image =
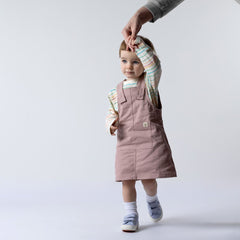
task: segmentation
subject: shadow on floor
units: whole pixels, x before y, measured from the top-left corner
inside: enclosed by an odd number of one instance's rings
[[[166,226],[167,227],[180,227],[189,228],[187,227],[194,228],[238,228],[240,231],[240,222],[231,222],[215,220],[207,220],[201,219],[197,220],[195,215],[195,217],[193,218],[187,217],[183,217],[167,218],[163,219],[159,222],[140,225],[140,226],[139,230],[143,230],[149,228],[153,228],[162,226],[162,227]]]

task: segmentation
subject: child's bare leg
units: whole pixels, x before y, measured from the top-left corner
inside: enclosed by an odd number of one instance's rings
[[[124,202],[135,202],[136,200],[136,195],[135,182],[137,181],[133,180],[124,180],[126,181],[122,181],[122,190],[123,198]]]
[[[142,183],[145,191],[147,194],[147,195],[151,196],[155,196],[157,193],[157,183],[156,179],[147,179],[145,180],[141,180]]]

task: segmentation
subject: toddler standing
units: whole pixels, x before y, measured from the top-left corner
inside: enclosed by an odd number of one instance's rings
[[[136,200],[136,193],[135,184],[137,180],[141,180],[145,191],[148,209],[151,219],[155,222],[159,221],[162,217],[163,212],[157,194],[157,183],[156,178],[160,178],[177,177],[170,147],[164,130],[162,118],[162,107],[159,95],[158,86],[161,75],[161,67],[160,62],[155,52],[153,45],[150,40],[138,35],[134,42],[134,49],[131,51],[123,40],[120,46],[119,55],[121,62],[121,70],[126,78],[117,85],[117,87],[111,90],[108,95],[110,105],[106,121],[107,131],[114,136],[117,129],[117,141],[115,161],[115,182],[122,182],[123,206],[124,204],[125,214],[121,228],[125,232],[133,232],[137,230],[139,226],[138,214]]]

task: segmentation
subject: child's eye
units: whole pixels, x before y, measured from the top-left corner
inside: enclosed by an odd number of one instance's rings
[[[126,60],[122,60],[123,64],[124,63],[128,62]]]
[[[132,62],[135,64],[139,64],[139,62],[137,61]]]

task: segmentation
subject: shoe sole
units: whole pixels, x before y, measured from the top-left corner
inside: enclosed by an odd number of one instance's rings
[[[121,228],[123,232],[133,232],[137,231],[139,226],[138,225],[133,227],[132,225],[122,225]]]
[[[157,222],[161,220],[163,216],[163,213],[159,218],[155,219],[150,216],[150,217],[153,222]]]

